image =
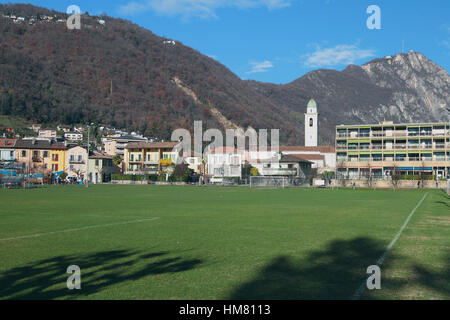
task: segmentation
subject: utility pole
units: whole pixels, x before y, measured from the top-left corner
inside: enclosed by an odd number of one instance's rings
[[[89,185],[89,161],[90,143],[90,125],[87,125],[88,129],[88,137],[87,152],[86,169],[86,186],[88,189]]]

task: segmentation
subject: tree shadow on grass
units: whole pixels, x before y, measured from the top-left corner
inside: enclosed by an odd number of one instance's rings
[[[60,299],[78,297],[85,298],[89,295],[126,281],[134,281],[152,275],[184,272],[198,267],[204,262],[199,259],[187,259],[180,257],[169,256],[169,252],[142,253],[138,251],[124,250],[115,250],[83,255],[64,255],[42,260],[20,267],[15,267],[0,274],[0,299]],[[81,290],[68,290],[66,284],[68,278],[67,269],[70,265],[78,265],[81,270]]]
[[[254,300],[259,299],[266,300],[270,299],[281,300],[309,300],[313,299],[328,300],[352,299],[358,288],[365,283],[369,276],[366,272],[368,266],[375,265],[386,249],[386,244],[367,237],[362,237],[349,240],[335,240],[330,242],[325,249],[311,252],[305,258],[298,260],[288,256],[280,256],[274,259],[264,267],[260,271],[253,279],[235,288],[230,294],[229,299],[236,300]],[[444,270],[431,270],[399,255],[394,255],[393,251],[389,252],[381,267],[381,290],[367,290],[360,298],[365,299],[387,299],[384,290],[389,290],[389,295],[395,298],[397,293],[411,285],[419,285],[441,296],[450,296],[450,254],[444,262]],[[384,272],[399,261],[406,261],[408,269],[411,273],[411,277],[395,277],[383,278]]]
[[[376,260],[385,252],[385,245],[370,238],[362,237],[349,240],[335,240],[329,243],[325,249],[311,252],[303,259],[299,260],[286,256],[277,257],[261,270],[257,277],[234,290],[229,298],[233,299],[290,299],[294,300],[311,299],[349,299],[367,278],[366,270],[368,266],[376,264]]]

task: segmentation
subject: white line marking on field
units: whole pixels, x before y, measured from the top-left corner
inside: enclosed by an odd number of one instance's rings
[[[60,233],[63,233],[79,231],[97,228],[105,227],[122,225],[143,222],[150,221],[159,219],[159,217],[155,217],[153,218],[127,221],[115,223],[87,226],[78,228],[68,229],[57,231],[43,233],[28,235],[0,239],[0,241],[6,241],[22,239],[33,238]]]
[[[427,192],[413,209],[402,226],[399,231],[394,238],[390,243],[382,255],[377,261],[376,263],[380,268],[383,263],[387,255],[390,251],[396,242],[399,238],[405,228],[416,211],[420,206],[427,196],[429,192]],[[352,300],[358,300],[364,292],[366,288],[366,281],[365,279],[359,288],[358,288],[352,297]]]

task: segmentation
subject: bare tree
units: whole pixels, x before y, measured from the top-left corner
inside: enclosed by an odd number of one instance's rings
[[[365,184],[368,188],[372,188],[374,186],[373,179],[372,171],[372,167],[370,163],[370,161],[367,167],[367,171],[366,171],[363,176]]]
[[[398,166],[394,165],[393,170],[391,172],[391,184],[394,190],[398,189],[399,184],[401,179],[401,176],[399,171],[397,171],[397,167]]]
[[[339,160],[337,161],[336,170],[336,182],[337,186],[341,186],[344,187],[346,186],[346,182],[345,178],[347,178],[341,174],[339,170],[340,169],[344,169],[346,168],[345,164],[345,160]]]

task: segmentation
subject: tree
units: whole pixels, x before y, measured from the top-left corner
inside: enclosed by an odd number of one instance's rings
[[[393,188],[395,191],[398,187],[401,179],[401,175],[400,174],[397,170],[397,168],[398,167],[394,166],[392,171],[391,172],[391,183],[393,187]]]
[[[374,184],[373,181],[372,167],[371,166],[369,162],[367,169],[367,170],[363,175],[365,183],[366,184],[368,188],[372,188]]]
[[[122,162],[122,157],[121,159],[120,155],[115,155],[112,159],[113,164],[117,166],[121,166],[120,165]]]
[[[170,180],[176,182],[188,182],[190,175],[194,172],[184,163],[183,163],[175,166],[175,168],[171,176],[170,175]]]
[[[68,174],[66,172],[62,172],[59,176],[60,180],[65,180],[67,178]]]
[[[255,167],[251,167],[250,172],[250,176],[259,176],[259,172],[257,168]]]

